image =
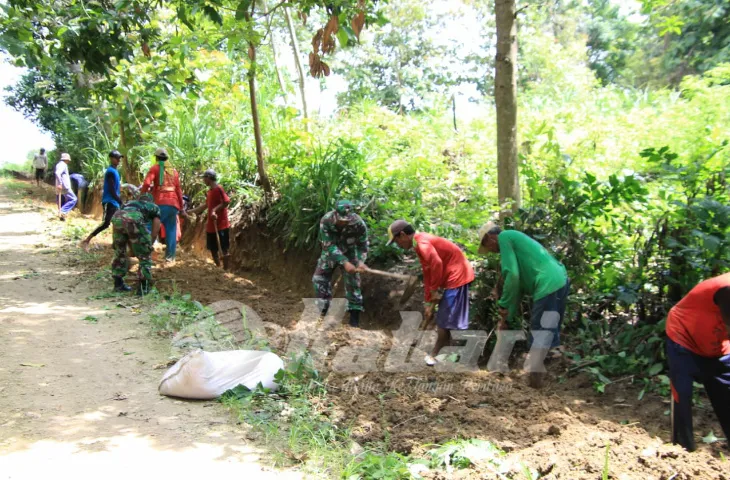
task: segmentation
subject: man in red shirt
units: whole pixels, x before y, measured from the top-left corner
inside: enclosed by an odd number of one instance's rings
[[[397,220],[391,224],[388,230],[389,239],[388,244],[395,243],[405,250],[415,248],[423,271],[425,308],[424,312],[428,328],[433,318],[434,306],[438,303],[438,310],[436,315],[437,339],[432,353],[424,358],[428,366],[435,366],[437,353],[451,340],[450,330],[467,330],[469,323],[469,285],[475,278],[473,269],[462,251],[453,243],[443,238],[425,233],[416,233],[413,227],[405,220]]]
[[[229,252],[230,240],[229,236],[230,224],[228,217],[228,207],[230,200],[223,188],[217,182],[217,174],[213,169],[207,169],[203,175],[203,180],[208,188],[206,205],[202,205],[191,211],[198,214],[207,208],[208,214],[206,227],[207,239],[207,249],[211,252],[213,260],[216,266],[220,266],[218,243],[220,241],[222,260],[224,269],[229,270]]]
[[[695,450],[692,420],[692,393],[694,381],[703,384],[726,437],[730,440],[730,273],[701,282],[696,286],[678,303],[670,310],[666,324],[667,342],[667,353],[673,400],[673,409],[672,422],[673,428],[672,441],[691,451]]]

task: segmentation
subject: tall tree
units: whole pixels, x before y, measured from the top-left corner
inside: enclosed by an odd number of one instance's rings
[[[173,86],[183,92],[195,87],[195,73],[186,66],[186,59],[198,48],[220,49],[225,44],[232,55],[243,56],[248,52],[248,81],[258,169],[261,185],[268,194],[272,192],[266,171],[256,90],[257,50],[264,41],[268,31],[268,17],[277,9],[290,4],[282,0],[265,12],[256,12],[256,0],[162,0],[154,2],[143,0],[123,0],[113,6],[108,2],[89,2],[80,0],[9,0],[0,6],[4,15],[0,15],[0,47],[10,53],[16,63],[39,71],[48,71],[59,65],[68,65],[78,70],[74,75],[91,78],[82,87],[102,91],[97,85],[105,85],[103,100],[113,101],[124,124],[118,123],[127,148],[133,148],[133,134],[143,130],[138,113],[154,121],[155,115],[141,100],[151,99],[159,104],[165,95],[173,92]],[[302,0],[294,4],[298,12],[307,15],[313,10],[324,11],[328,20],[327,27],[321,29],[322,55],[334,52],[337,38],[343,46],[357,34],[343,24],[353,21],[361,29],[364,25],[366,12],[374,11],[377,0]],[[120,64],[138,57],[147,57],[153,64],[157,57],[151,53],[156,50],[164,51],[169,65],[163,65],[146,88],[136,88],[130,94],[130,82],[118,77],[111,81]],[[311,56],[310,70],[315,77],[330,74],[316,47]],[[182,24],[198,34],[191,36],[198,45],[173,43]],[[158,15],[158,10],[164,7],[171,9],[176,15]],[[334,37],[341,21],[346,36]]]
[[[497,41],[495,69],[495,98],[497,125],[498,196],[501,205],[509,204],[513,211],[520,206],[520,193],[518,167],[517,142],[517,104],[516,100],[517,86],[516,78],[517,42],[516,7],[515,0],[495,0],[495,11],[497,35]]]
[[[291,16],[291,14],[288,7],[284,7],[284,13],[288,29],[290,35],[296,69],[298,77],[298,83],[301,99],[304,119],[307,120],[309,117],[305,89],[305,78],[301,60],[301,56],[300,52],[295,28]]]
[[[479,83],[477,63],[481,66],[481,60],[470,56],[472,46],[467,44],[452,32],[459,26],[459,16],[474,12],[470,6],[465,5],[442,13],[421,1],[413,0],[403,0],[389,3],[383,10],[388,19],[388,24],[376,25],[370,38],[357,50],[339,56],[334,70],[346,79],[348,86],[347,90],[338,96],[338,103],[343,106],[350,106],[368,99],[399,113],[418,111],[445,104],[453,86],[462,83]]]

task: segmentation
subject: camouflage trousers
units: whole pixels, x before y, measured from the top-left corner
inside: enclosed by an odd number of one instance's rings
[[[317,266],[312,279],[316,297],[321,300],[320,307],[329,303],[333,296],[332,287],[332,276],[338,264],[327,256],[323,254],[318,261]],[[344,277],[346,296],[348,303],[347,309],[350,311],[354,310],[363,311],[363,300],[361,288],[361,281],[359,273],[350,274],[345,272],[344,267],[342,272]],[[350,261],[354,265],[358,264],[357,260],[351,258]]]
[[[147,228],[141,213],[134,210],[124,210],[116,212],[112,219],[113,231],[113,246],[116,253],[112,263],[112,276],[122,278],[127,274],[129,266],[127,248],[129,244],[133,254],[139,259],[138,280],[152,281],[152,275],[151,271],[152,265],[152,243],[151,234]]]

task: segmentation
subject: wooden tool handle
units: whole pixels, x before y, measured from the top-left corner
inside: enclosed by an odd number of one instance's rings
[[[371,273],[377,275],[404,280],[409,280],[413,277],[411,275],[407,275],[394,273],[373,269],[368,269],[363,272],[367,273]]]

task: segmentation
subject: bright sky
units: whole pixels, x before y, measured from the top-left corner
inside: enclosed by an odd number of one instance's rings
[[[0,101],[0,144],[2,148],[2,155],[0,155],[0,163],[23,163],[26,159],[28,152],[32,150],[38,150],[43,147],[49,150],[54,149],[54,144],[49,134],[42,131],[20,113],[15,111],[6,105],[4,101]],[[24,71],[8,63],[4,55],[0,55],[0,95],[3,99],[6,95],[5,88],[15,84]]]

